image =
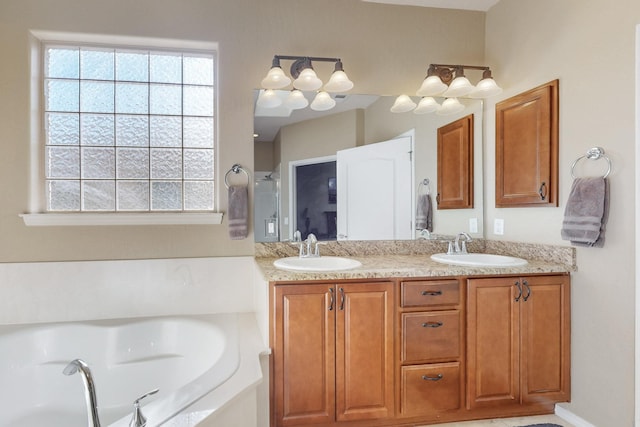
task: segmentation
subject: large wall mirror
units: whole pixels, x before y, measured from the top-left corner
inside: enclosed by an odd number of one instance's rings
[[[303,240],[308,233],[313,233],[321,240],[397,240],[424,237],[425,233],[419,233],[420,213],[416,224],[416,209],[428,192],[432,202],[432,236],[453,235],[465,230],[475,237],[483,237],[482,100],[460,99],[465,107],[462,112],[450,115],[403,113],[393,113],[389,110],[397,97],[373,95],[343,94],[334,96],[337,105],[330,110],[321,112],[308,108],[292,111],[282,107],[263,108],[256,105],[254,121],[255,159],[254,237],[256,242],[288,241],[296,238],[297,230]],[[460,209],[438,209],[437,199],[438,183],[438,130],[469,115],[473,116],[471,185],[474,193],[472,206]],[[254,100],[260,95],[256,89]]]

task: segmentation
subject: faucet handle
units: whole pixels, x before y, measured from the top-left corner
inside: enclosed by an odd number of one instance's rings
[[[448,241],[448,246],[447,255],[451,255],[455,253],[456,253],[454,249],[454,241]]]
[[[156,388],[156,389],[150,391],[139,397],[133,402],[134,410],[132,418],[129,424],[129,427],[145,427],[147,419],[144,416],[141,411],[139,402],[143,399],[158,392],[160,390]]]

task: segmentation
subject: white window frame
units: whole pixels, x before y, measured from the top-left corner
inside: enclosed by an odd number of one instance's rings
[[[30,91],[30,165],[29,212],[19,215],[27,226],[75,226],[98,225],[153,225],[176,224],[221,224],[223,215],[221,212],[102,212],[86,212],[52,213],[46,211],[44,166],[43,103],[43,57],[42,52],[44,43],[72,43],[97,45],[101,44],[118,45],[129,47],[205,51],[218,53],[218,45],[214,42],[191,41],[168,39],[58,32],[31,30],[30,35],[30,70],[31,74]],[[219,208],[220,180],[216,178],[214,192],[214,208]],[[214,148],[216,152],[214,168],[218,176],[219,164],[217,137]],[[218,120],[214,120],[214,132],[218,136]],[[218,97],[216,96],[215,112],[218,112]],[[217,77],[217,60],[213,71]]]

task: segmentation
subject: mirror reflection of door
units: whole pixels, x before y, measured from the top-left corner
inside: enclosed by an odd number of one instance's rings
[[[391,140],[349,149],[338,151],[337,186],[337,240],[389,240],[412,239],[414,226],[414,205],[413,176],[414,172],[413,159],[413,137],[411,131],[408,136],[402,136]]]
[[[294,230],[299,230],[303,241],[312,232],[318,240],[336,240],[336,195],[335,191],[336,173],[336,160],[330,161],[320,161],[316,163],[303,164],[295,166],[295,198],[292,205],[294,210]]]

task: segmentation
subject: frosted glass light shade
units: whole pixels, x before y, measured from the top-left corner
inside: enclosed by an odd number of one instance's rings
[[[448,87],[441,79],[438,75],[432,75],[425,78],[421,86],[418,90],[416,94],[419,96],[437,96],[442,94]]]
[[[325,111],[333,108],[336,104],[335,100],[331,98],[331,97],[328,93],[324,91],[320,91],[316,96],[312,102],[310,106],[311,109],[317,111]]]
[[[298,89],[305,91],[311,91],[319,89],[322,85],[322,81],[318,78],[316,74],[312,68],[306,68],[301,71],[297,79],[293,81],[293,86]]]
[[[436,114],[441,115],[449,115],[458,113],[464,110],[464,105],[459,102],[457,98],[447,98],[443,103],[437,110]]]
[[[391,112],[396,113],[402,113],[410,111],[416,108],[416,103],[412,101],[409,96],[403,94],[397,97],[394,103],[390,109]]]
[[[269,71],[266,76],[261,83],[263,88],[268,89],[279,89],[283,88],[287,86],[291,83],[291,79],[284,74],[283,70],[279,67],[272,67]]]
[[[285,106],[293,110],[305,108],[309,105],[309,102],[304,95],[300,90],[294,89],[289,94],[285,100],[284,103]]]
[[[461,76],[455,78],[450,84],[449,88],[442,95],[449,98],[454,98],[467,95],[473,91],[474,87],[465,76]]]
[[[493,78],[489,77],[482,80],[477,84],[475,89],[469,94],[469,97],[474,98],[486,98],[497,95],[502,92],[502,88],[498,86]]]
[[[414,114],[426,114],[435,112],[440,106],[433,97],[423,97],[418,104],[418,105],[414,111],[413,110]]]
[[[257,101],[257,105],[264,108],[274,108],[279,106],[282,104],[282,100],[275,91],[271,89],[266,89],[268,90],[261,91]]]
[[[333,92],[337,93],[344,92],[348,91],[353,88],[354,84],[348,77],[344,71],[338,70],[334,71],[326,85],[324,86],[324,90],[328,92]]]

